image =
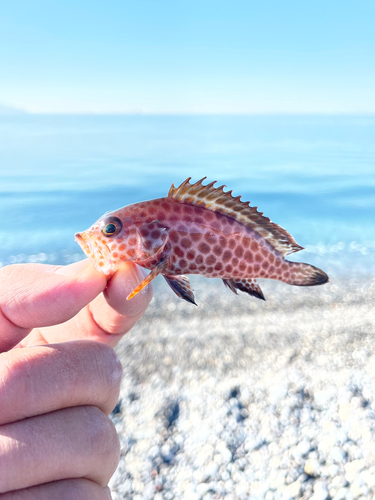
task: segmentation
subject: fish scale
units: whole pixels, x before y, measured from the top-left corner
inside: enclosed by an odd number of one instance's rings
[[[224,186],[214,187],[214,182],[204,186],[203,179],[193,185],[189,178],[176,189],[173,184],[167,197],[133,204],[106,214],[87,230],[76,234],[77,241],[98,270],[110,278],[125,261],[131,261],[151,271],[145,280],[127,298],[132,298],[158,275],[162,274],[173,291],[180,297],[195,304],[195,299],[186,274],[199,274],[209,278],[220,278],[235,293],[239,290],[264,300],[263,294],[255,279],[260,278],[278,280],[292,285],[307,286],[322,284],[328,281],[328,276],[321,270],[309,264],[290,262],[284,256],[302,249],[285,229],[275,224],[247,202],[242,202],[239,197],[233,197],[230,191],[224,193]]]

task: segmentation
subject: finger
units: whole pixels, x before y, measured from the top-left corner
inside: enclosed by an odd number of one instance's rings
[[[88,306],[80,311],[76,316],[66,323],[48,328],[40,328],[34,331],[22,342],[21,346],[61,342],[76,339],[90,339],[105,343],[114,347],[125,333],[129,331],[143,314],[152,298],[153,289],[150,285],[130,301],[126,301],[127,294],[144,279],[145,273],[139,266],[127,262],[118,270],[108,284],[103,294],[98,295]]]
[[[9,266],[0,269],[0,351],[4,351],[15,345],[35,327],[54,325],[68,320],[78,313],[81,309],[98,295],[106,286],[106,278],[96,270],[86,260],[66,267],[61,267],[37,264],[21,264]]]
[[[107,485],[118,464],[120,450],[118,438],[113,423],[99,409],[93,406],[80,406],[82,407],[69,408],[5,425],[1,427],[0,444],[0,493],[16,490],[61,479],[84,478],[88,479],[103,487]]]
[[[143,315],[151,300],[153,295],[152,284],[145,288],[131,300],[125,300],[131,291],[141,283],[147,275],[147,272],[138,266],[128,263],[115,274],[102,294],[96,297],[89,307],[94,320],[102,329],[111,334],[121,336],[129,331],[138,319]]]
[[[2,403],[0,407],[0,425],[64,408],[73,406],[90,405],[97,406],[106,414],[110,413],[116,405],[118,398],[122,373],[121,363],[113,350],[104,344],[88,341],[71,342],[33,347],[28,349],[14,349],[6,353],[0,354],[0,399]]]
[[[11,492],[1,495],[1,500],[40,500],[63,499],[96,500],[111,500],[111,495],[108,487],[102,487],[91,481],[86,479],[67,479],[36,486],[29,488]]]

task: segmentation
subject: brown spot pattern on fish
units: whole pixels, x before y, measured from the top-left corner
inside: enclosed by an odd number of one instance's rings
[[[328,282],[328,277],[323,271],[307,264],[285,261],[285,255],[302,249],[287,232],[248,204],[240,201],[240,197],[232,197],[232,191],[224,193],[223,186],[214,189],[213,182],[204,187],[201,180],[194,184],[189,183],[190,177],[176,189],[172,184],[168,197],[134,204],[106,214],[87,230],[76,235],[76,239],[86,254],[100,271],[111,277],[124,261],[132,261],[150,270],[150,275],[127,298],[132,297],[148,284],[157,274],[162,274],[173,291],[180,297],[195,304],[195,299],[188,280],[184,274],[200,274],[204,276],[222,278],[226,286],[236,293],[240,290],[258,298],[264,299],[263,293],[254,278],[272,279],[299,286],[310,286]]]

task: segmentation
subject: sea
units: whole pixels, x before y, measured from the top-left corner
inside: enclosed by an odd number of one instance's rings
[[[106,212],[135,202],[166,196],[172,183],[178,185],[188,177],[195,181],[207,176],[207,182],[217,181],[216,187],[224,184],[244,201],[249,201],[273,221],[285,228],[306,249],[290,256],[290,260],[308,262],[324,269],[332,277],[352,279],[362,275],[375,273],[375,116],[167,116],[39,115],[24,114],[0,117],[0,267],[15,263],[36,262],[51,264],[67,264],[85,258],[74,238],[74,234],[87,228]]]

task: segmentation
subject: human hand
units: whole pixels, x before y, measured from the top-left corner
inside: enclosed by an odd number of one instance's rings
[[[8,266],[0,270],[0,499],[20,500],[64,498],[84,500],[109,499],[111,494],[106,486],[117,465],[119,457],[119,442],[113,425],[107,416],[115,406],[118,397],[122,370],[119,360],[110,346],[114,346],[143,314],[152,296],[152,290],[150,286],[131,300],[126,302],[127,294],[144,279],[143,270],[127,262],[109,282],[85,260],[65,267],[31,264]]]

